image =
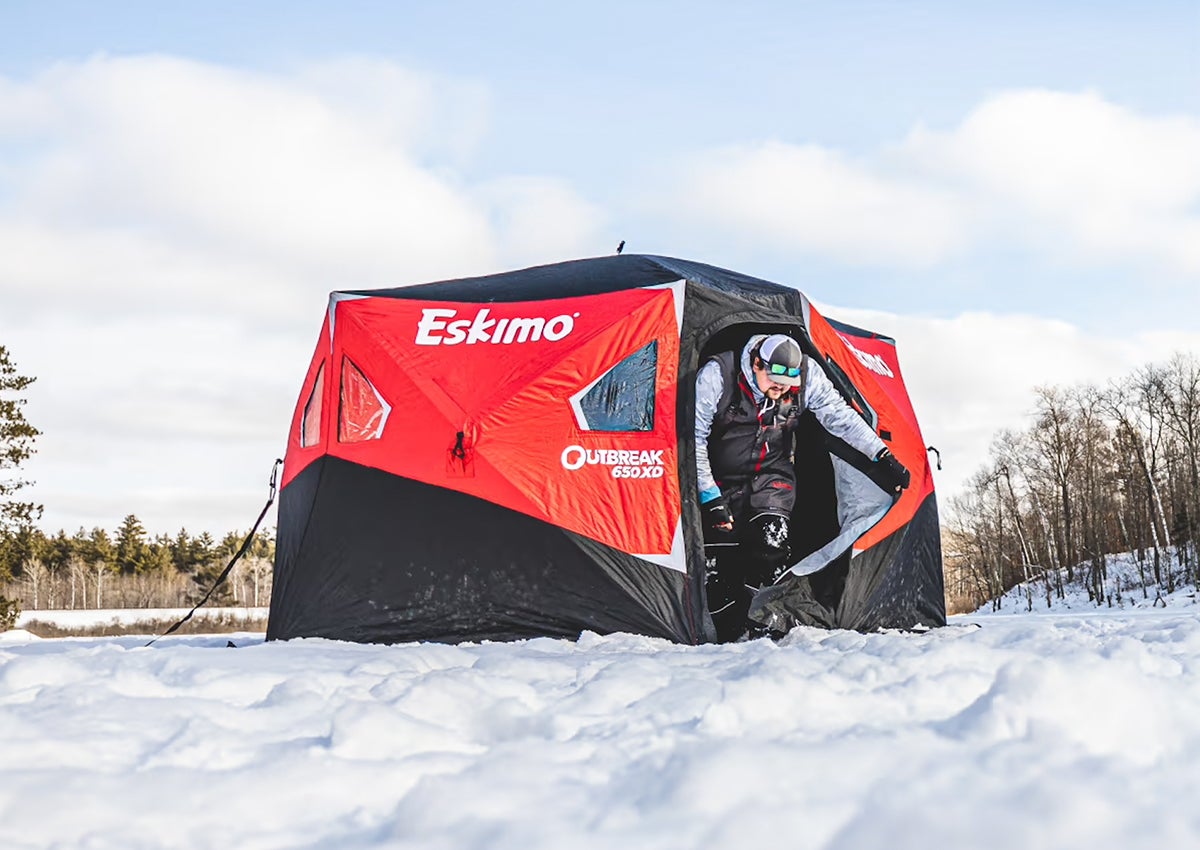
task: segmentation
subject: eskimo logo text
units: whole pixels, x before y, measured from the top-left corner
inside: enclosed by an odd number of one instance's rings
[[[447,345],[484,343],[503,344],[534,342],[541,340],[558,341],[570,334],[574,328],[574,321],[580,314],[564,314],[548,318],[489,318],[490,308],[479,309],[473,319],[455,319],[459,312],[455,309],[427,308],[422,311],[422,317],[418,323],[415,343],[419,345]]]
[[[563,450],[560,460],[563,467],[568,470],[577,470],[586,465],[598,465],[611,467],[611,477],[616,478],[662,478],[665,472],[663,464],[663,450],[646,450],[586,449],[578,445],[570,445]]]
[[[839,335],[842,340],[864,366],[877,374],[891,378],[895,377],[888,365],[880,355],[866,353],[856,347],[845,337]]]

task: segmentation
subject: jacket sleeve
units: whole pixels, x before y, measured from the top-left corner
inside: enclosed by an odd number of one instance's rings
[[[838,437],[871,459],[875,459],[879,452],[885,448],[885,444],[857,412],[848,404],[813,358],[809,356],[807,363],[805,397],[805,407],[813,413],[824,428],[830,433]]]
[[[700,502],[703,504],[720,496],[721,492],[716,483],[711,467],[707,445],[712,426],[724,388],[724,382],[719,364],[715,361],[709,361],[698,371],[696,383],[695,416],[694,430],[697,477]]]

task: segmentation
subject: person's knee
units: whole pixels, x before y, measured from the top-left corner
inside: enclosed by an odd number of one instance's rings
[[[789,528],[786,516],[766,515],[755,519],[753,532],[748,543],[752,549],[760,586],[773,583],[781,572],[789,565],[790,559]]]

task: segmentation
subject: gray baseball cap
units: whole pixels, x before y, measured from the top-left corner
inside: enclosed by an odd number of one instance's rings
[[[780,334],[774,334],[765,338],[759,346],[759,357],[764,363],[773,382],[784,385],[796,387],[801,385],[802,379],[801,370],[803,362],[802,352],[798,343],[790,337]]]

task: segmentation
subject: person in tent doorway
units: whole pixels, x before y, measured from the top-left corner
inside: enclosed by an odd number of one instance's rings
[[[777,582],[789,565],[789,520],[795,501],[794,438],[801,413],[809,409],[825,429],[881,465],[875,478],[887,489],[898,492],[909,485],[910,475],[871,428],[841,396],[819,365],[814,365],[793,338],[780,334],[752,336],[740,351],[718,353],[704,364],[697,374],[695,436],[697,475],[706,542],[719,556],[708,559],[707,598],[719,640],[727,643],[756,628],[746,617],[755,589]]]

